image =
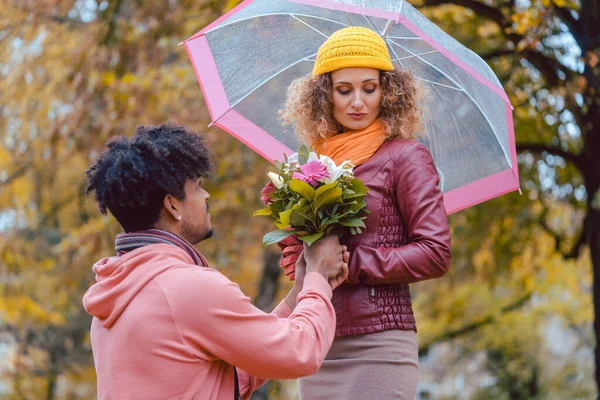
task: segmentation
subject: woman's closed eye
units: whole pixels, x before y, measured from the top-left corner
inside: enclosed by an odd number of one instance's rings
[[[338,89],[338,92],[343,95],[346,95],[350,94],[351,90],[349,89]]]

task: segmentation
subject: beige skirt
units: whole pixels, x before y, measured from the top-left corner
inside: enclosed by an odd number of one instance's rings
[[[340,337],[336,338],[319,371],[314,375],[299,379],[299,396],[301,400],[360,400],[364,399],[373,400],[385,400],[390,399],[413,400],[416,394],[418,375],[418,348],[415,331],[389,330],[369,334]]]

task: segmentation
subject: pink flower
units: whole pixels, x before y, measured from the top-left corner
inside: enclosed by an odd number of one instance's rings
[[[307,163],[300,166],[301,172],[294,172],[292,176],[293,178],[301,180],[308,183],[313,186],[317,186],[320,180],[327,178],[329,174],[326,166],[319,161],[312,161]]]
[[[271,198],[270,194],[276,192],[276,188],[271,181],[261,190],[261,195],[263,195],[260,199],[260,200],[263,204],[267,205],[271,202]]]

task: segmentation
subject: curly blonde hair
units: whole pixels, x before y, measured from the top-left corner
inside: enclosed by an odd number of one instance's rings
[[[331,73],[315,76],[308,76],[295,80],[288,89],[285,107],[280,112],[280,116],[285,125],[293,125],[300,140],[305,143],[313,144],[319,140],[336,135],[342,132],[342,126],[333,117],[333,84]],[[422,88],[410,72],[396,69],[391,71],[380,71],[381,100],[379,118],[384,123],[386,134],[386,139],[390,140],[397,137],[406,138],[413,138],[421,129],[421,110]]]

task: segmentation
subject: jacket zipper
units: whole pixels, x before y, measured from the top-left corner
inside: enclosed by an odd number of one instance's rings
[[[371,285],[370,290],[370,295],[371,301],[374,301],[375,299],[375,285]]]

